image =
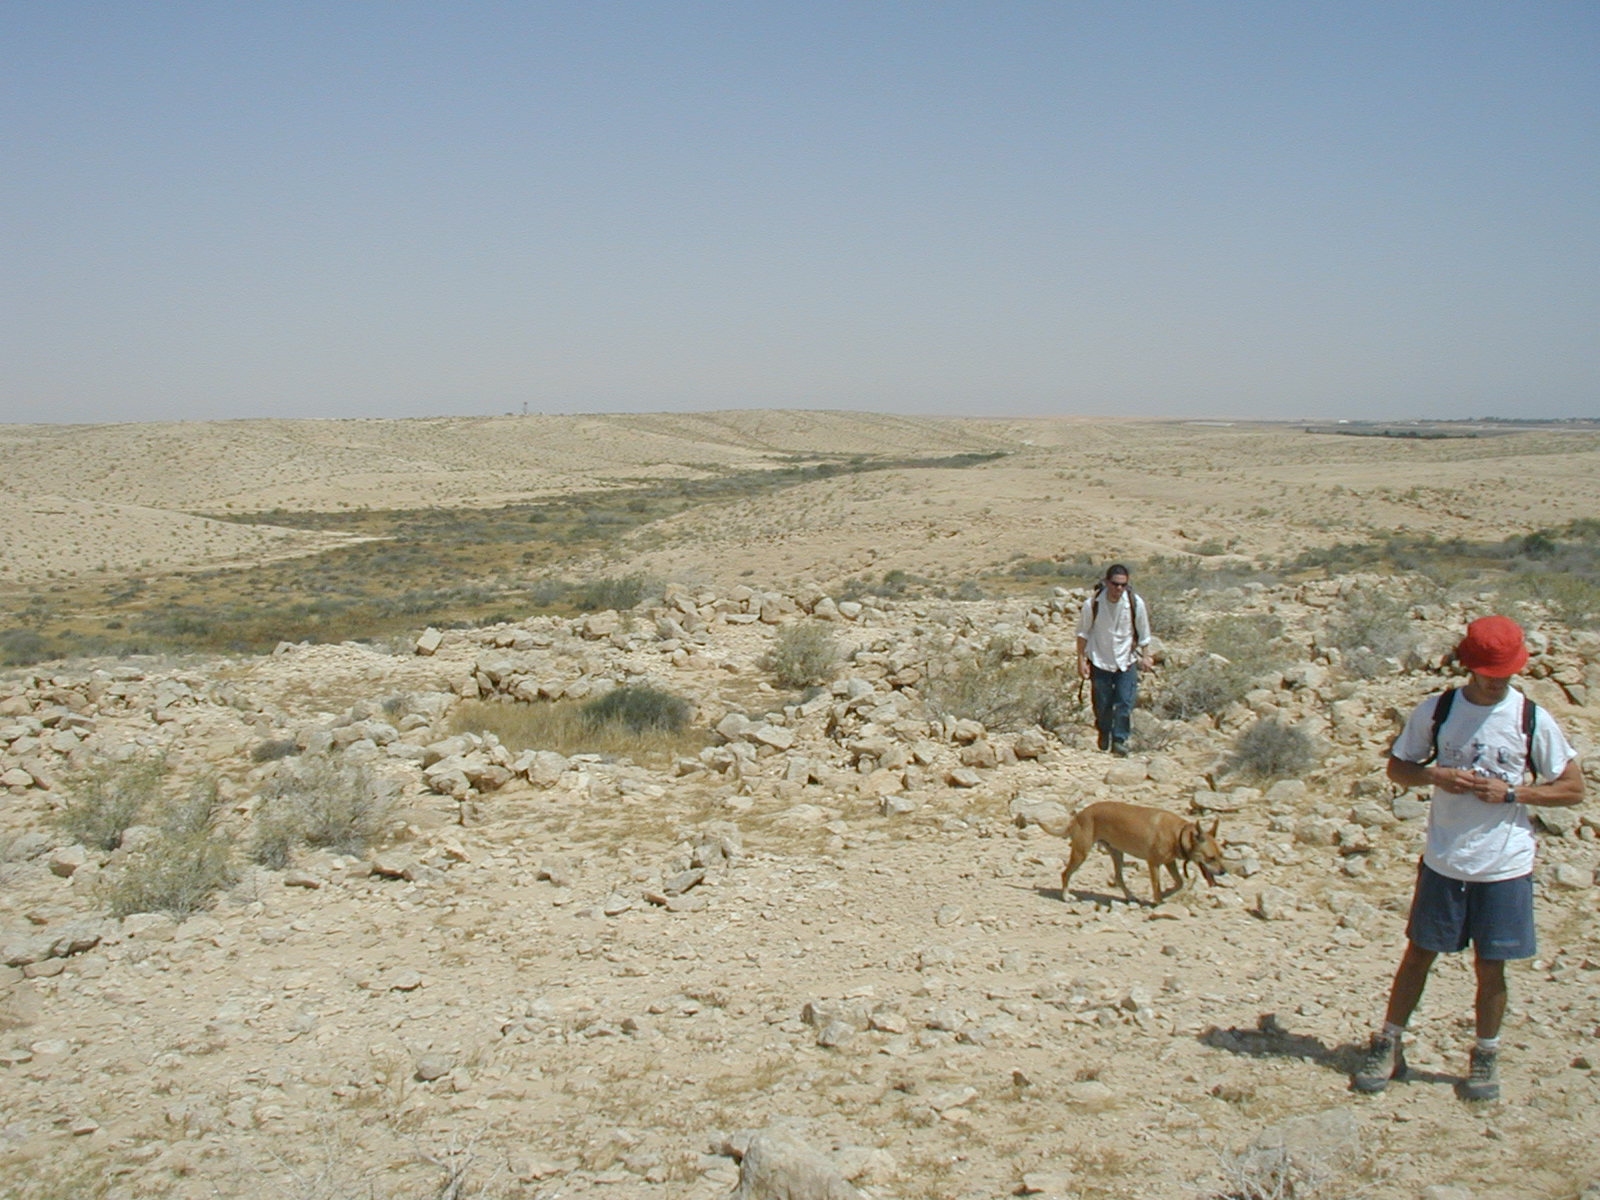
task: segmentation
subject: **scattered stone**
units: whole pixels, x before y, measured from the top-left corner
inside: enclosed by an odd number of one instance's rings
[[[1062,1099],[1075,1107],[1092,1111],[1103,1111],[1116,1105],[1117,1095],[1109,1085],[1099,1080],[1078,1080],[1066,1084],[1062,1090]]]
[[[1284,889],[1276,887],[1265,887],[1258,893],[1255,908],[1256,913],[1264,919],[1270,921],[1283,921],[1292,919],[1295,915],[1296,905],[1294,896]]]
[[[1570,863],[1557,863],[1550,874],[1552,881],[1556,887],[1571,891],[1585,890],[1594,887],[1595,874],[1592,868],[1580,867]]]
[[[61,847],[51,851],[48,857],[48,867],[52,874],[64,878],[70,878],[89,861],[86,848],[79,843],[71,846]]]
[[[430,1052],[420,1055],[416,1060],[414,1076],[417,1080],[424,1082],[432,1082],[449,1074],[455,1067],[455,1056],[444,1052]]]
[[[1033,1171],[1024,1173],[1018,1194],[1044,1197],[1048,1200],[1069,1200],[1077,1194],[1074,1178],[1070,1173],[1063,1171]]]
[[[664,882],[661,890],[668,897],[680,896],[701,883],[706,877],[706,872],[704,868],[693,868],[686,871],[679,872]]]
[[[742,1154],[738,1186],[729,1200],[864,1200],[863,1196],[826,1157],[784,1132],[769,1129],[753,1136]]]
[[[1295,1195],[1313,1191],[1325,1185],[1358,1162],[1361,1148],[1359,1120],[1349,1107],[1340,1107],[1281,1121],[1261,1131],[1240,1157],[1239,1166],[1248,1176],[1267,1181],[1277,1181],[1280,1194]]]
[[[1104,780],[1108,786],[1120,788],[1132,788],[1144,783],[1147,777],[1147,770],[1145,764],[1137,759],[1128,759],[1114,760],[1106,770]]]

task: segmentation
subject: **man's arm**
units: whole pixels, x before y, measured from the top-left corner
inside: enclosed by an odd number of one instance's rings
[[[1093,629],[1094,617],[1092,600],[1086,600],[1081,604],[1076,631],[1077,667],[1080,678],[1089,678],[1091,674],[1088,656],[1088,641]]]
[[[1505,803],[1507,791],[1515,788],[1516,802],[1529,805],[1555,807],[1573,806],[1581,802],[1585,794],[1585,781],[1576,759],[1570,761],[1558,777],[1546,784],[1514,785],[1496,777],[1479,775],[1464,769],[1417,764],[1391,756],[1387,766],[1387,778],[1404,788],[1436,787],[1451,794],[1471,794],[1485,803]]]
[[[1586,783],[1577,759],[1573,758],[1555,779],[1545,784],[1532,784],[1516,787],[1516,802],[1524,804],[1551,807],[1567,807],[1579,804],[1585,797]],[[1505,786],[1502,781],[1494,780],[1496,784],[1502,784],[1499,800],[1493,800],[1486,796],[1478,797],[1492,802],[1503,802]]]
[[[1471,772],[1453,768],[1448,768],[1411,762],[1391,755],[1388,760],[1386,771],[1388,778],[1401,787],[1411,789],[1438,788],[1447,792],[1460,793],[1470,790]]]

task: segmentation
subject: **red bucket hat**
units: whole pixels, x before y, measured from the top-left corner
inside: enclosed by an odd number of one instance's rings
[[[1476,619],[1468,625],[1466,635],[1456,648],[1456,660],[1469,670],[1490,677],[1503,678],[1515,675],[1526,665],[1529,655],[1521,627],[1509,618],[1496,615]]]

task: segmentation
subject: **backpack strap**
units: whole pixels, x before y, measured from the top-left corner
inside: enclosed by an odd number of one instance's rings
[[[1440,694],[1432,717],[1429,752],[1420,765],[1429,765],[1437,759],[1439,733],[1451,709],[1458,689],[1450,688]]]
[[[1534,737],[1538,705],[1524,695],[1522,713],[1522,725],[1525,741],[1525,772],[1537,779],[1533,761]]]

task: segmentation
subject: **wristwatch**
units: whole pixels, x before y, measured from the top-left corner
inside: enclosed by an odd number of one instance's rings
[[[1504,803],[1509,804],[1513,804],[1518,802],[1518,789],[1515,785],[1507,787],[1504,798]]]

